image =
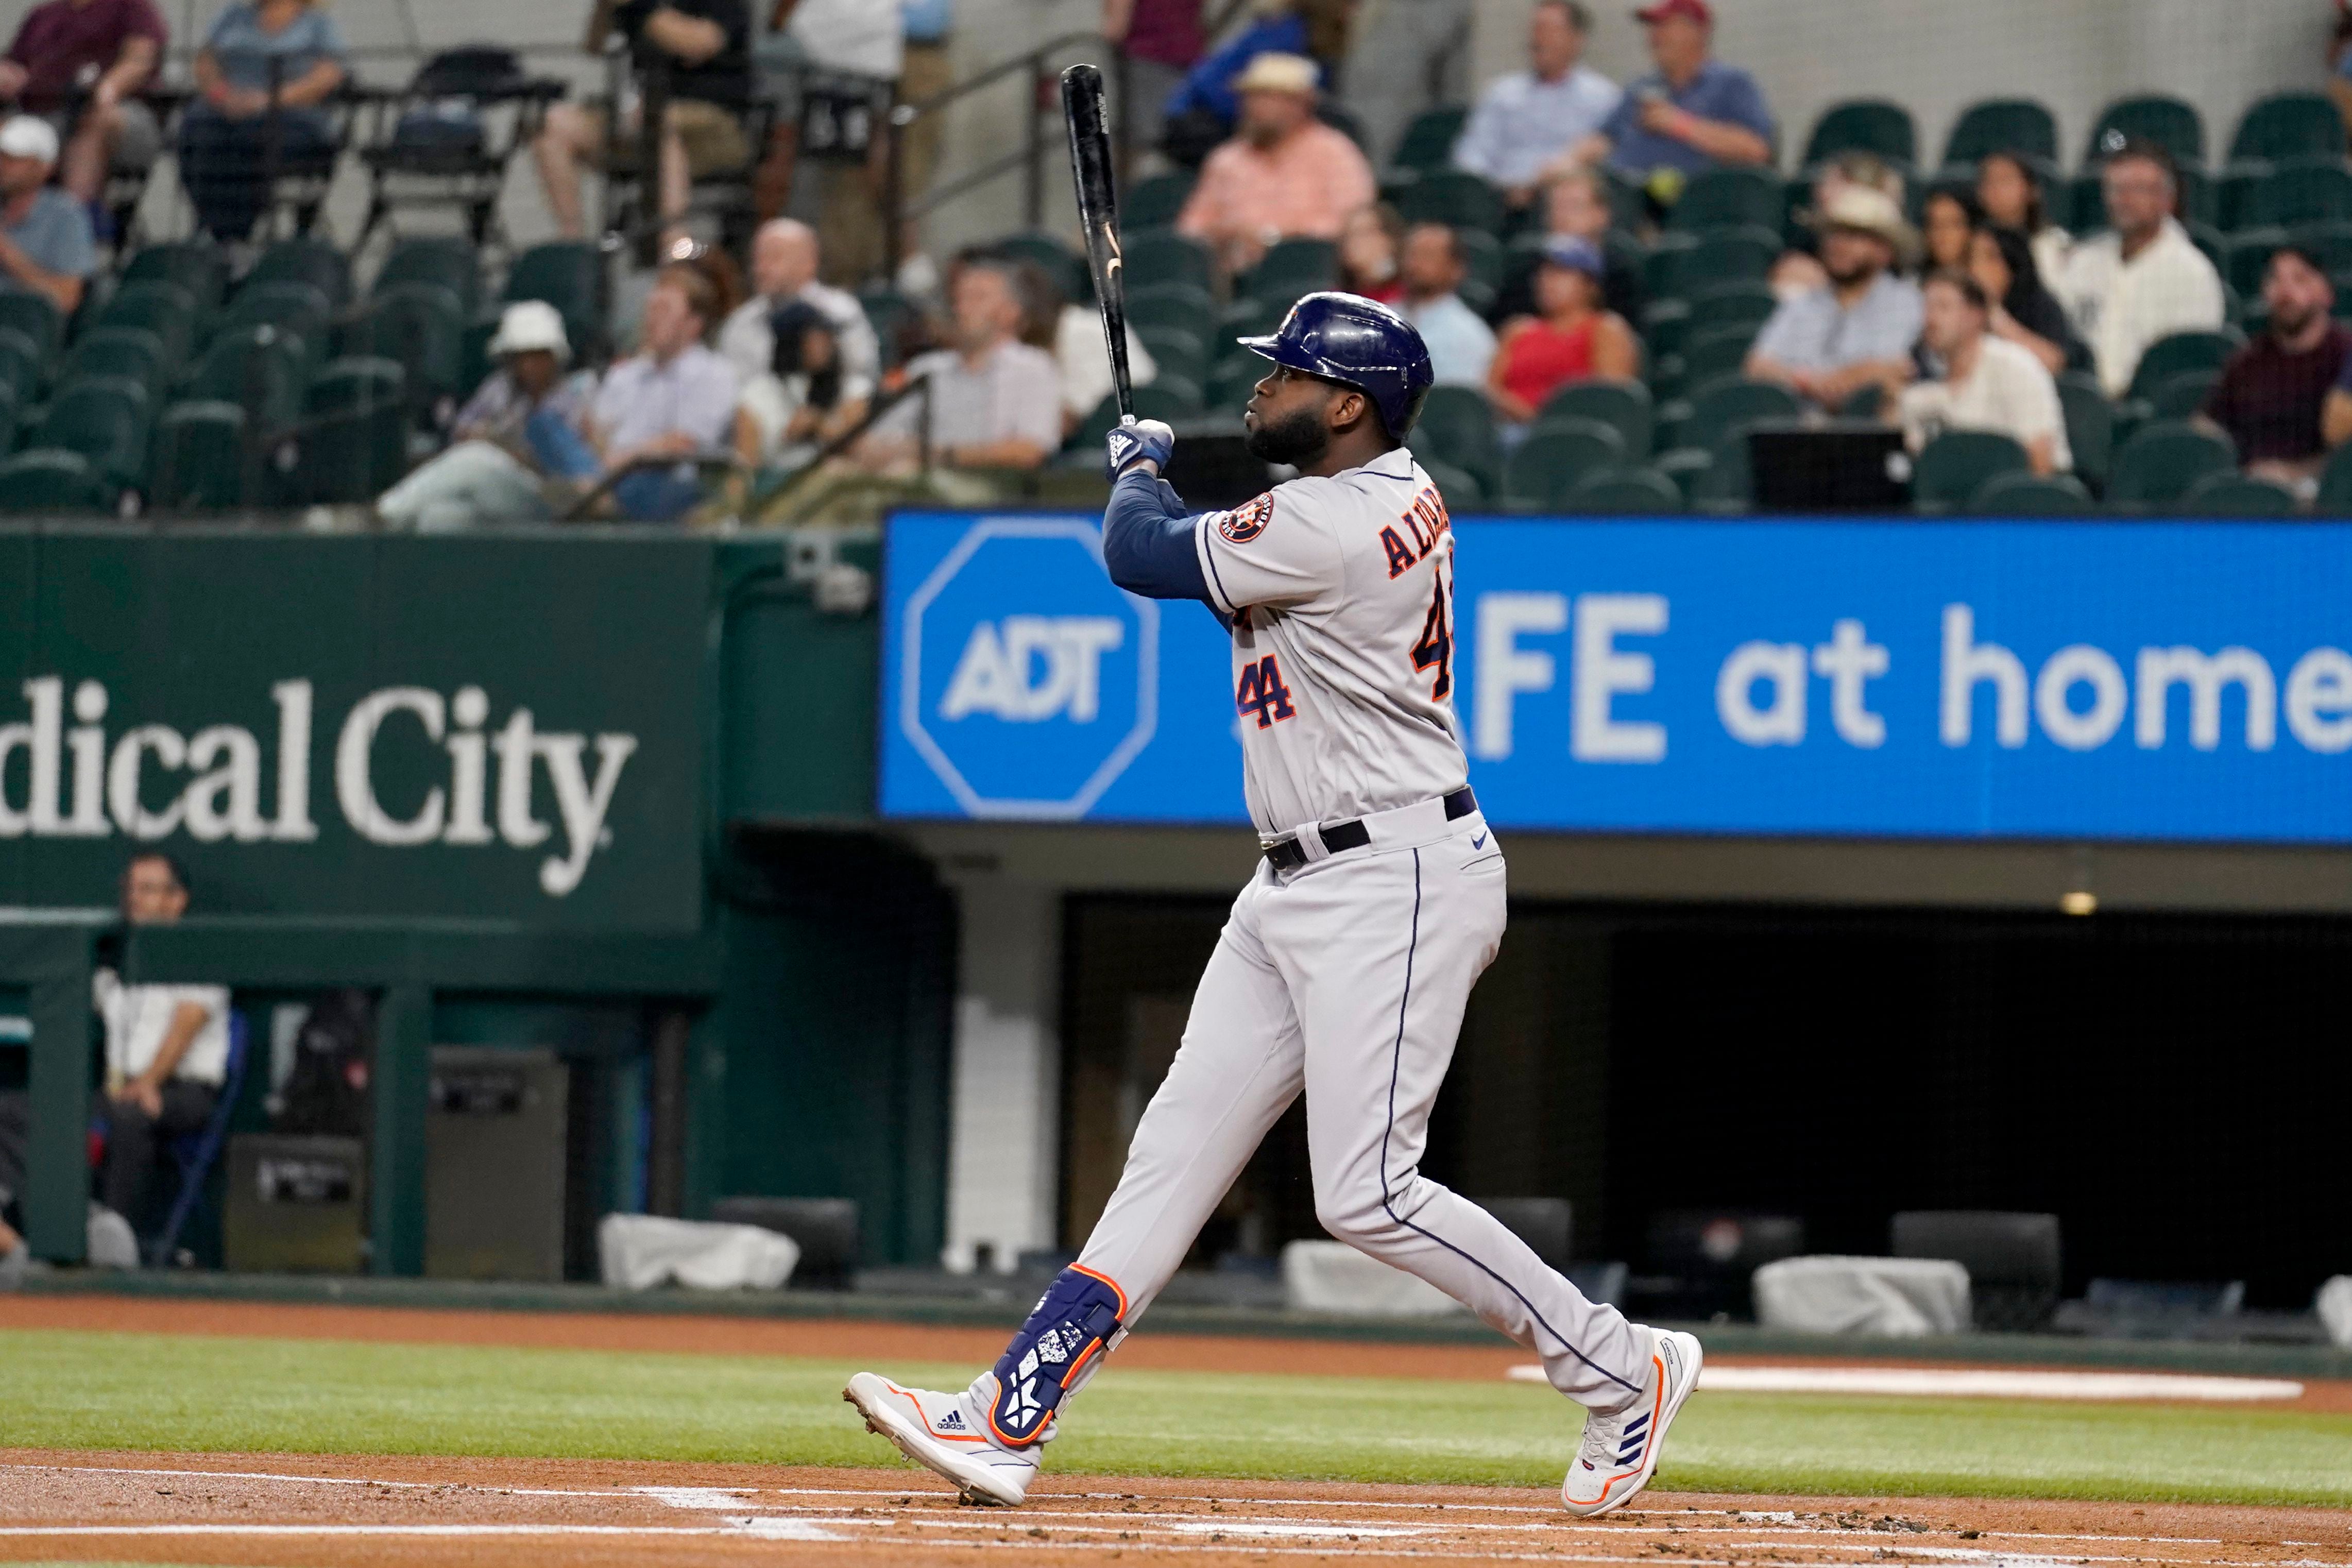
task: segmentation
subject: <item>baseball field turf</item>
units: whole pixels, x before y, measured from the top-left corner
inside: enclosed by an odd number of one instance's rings
[[[877,1466],[896,1461],[837,1397],[855,1361],[458,1344],[427,1345],[37,1329],[0,1331],[0,1447],[744,1461],[807,1466]],[[2352,1505],[2352,1415],[2342,1399],[2273,1408],[1707,1393],[1694,1399],[1675,1426],[1658,1486],[1683,1490]],[[1504,1382],[1114,1368],[1092,1386],[1050,1458],[1055,1472],[1555,1486],[1578,1432],[1574,1411],[1545,1387]],[[971,1376],[970,1364],[884,1363],[898,1379],[952,1387]]]

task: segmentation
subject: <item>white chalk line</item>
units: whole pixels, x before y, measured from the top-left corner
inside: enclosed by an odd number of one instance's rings
[[[1900,1367],[1712,1365],[1702,1369],[1698,1387],[1701,1392],[1769,1393],[2111,1401],[2263,1402],[2300,1399],[2305,1392],[2304,1384],[2291,1380],[2181,1374]],[[1528,1363],[1510,1366],[1505,1375],[1511,1381],[1548,1383],[1543,1367]]]

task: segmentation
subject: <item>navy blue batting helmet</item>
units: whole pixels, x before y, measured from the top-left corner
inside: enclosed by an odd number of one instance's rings
[[[1312,293],[1297,300],[1273,336],[1239,338],[1240,344],[1281,365],[1357,388],[1377,406],[1391,438],[1401,443],[1411,430],[1434,379],[1427,347],[1416,328],[1389,308],[1361,297],[1335,291]]]

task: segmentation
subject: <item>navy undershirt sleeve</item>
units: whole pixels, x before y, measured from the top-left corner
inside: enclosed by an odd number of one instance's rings
[[[1113,582],[1126,591],[1158,599],[1194,599],[1215,607],[1201,566],[1195,533],[1197,514],[1188,515],[1173,488],[1139,467],[1123,475],[1114,487],[1104,520],[1103,550],[1105,564]]]

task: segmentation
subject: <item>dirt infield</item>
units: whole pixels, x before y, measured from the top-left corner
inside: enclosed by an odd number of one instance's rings
[[[1184,1568],[1291,1562],[1674,1563],[1696,1568],[1954,1564],[1985,1568],[2128,1563],[2233,1568],[2333,1568],[2352,1564],[2352,1514],[2308,1510],[1929,1500],[1871,1500],[1672,1495],[1645,1496],[1641,1511],[1579,1522],[1543,1490],[1046,1478],[1020,1511],[965,1509],[922,1473],[541,1460],[73,1453],[0,1449],[0,1559],[443,1568],[521,1562],[563,1568],[680,1568],[950,1562],[1005,1557],[1045,1563],[1178,1560]]]
[[[539,1313],[163,1300],[94,1294],[62,1296],[0,1296],[0,1331],[52,1330],[582,1349],[604,1351],[793,1356],[889,1364],[914,1361],[988,1365],[1002,1352],[1006,1331],[853,1320],[792,1320],[648,1313]],[[1477,1381],[1500,1379],[1528,1352],[1497,1340],[1491,1346],[1138,1332],[1117,1353],[1120,1368]],[[2352,1380],[2305,1379],[2301,1399],[2265,1404],[2267,1409],[2352,1415]],[[1831,1358],[1709,1353],[1710,1365],[1843,1364]],[[1950,1364],[1873,1357],[1865,1364],[1875,1367]]]

